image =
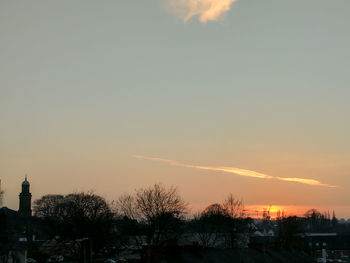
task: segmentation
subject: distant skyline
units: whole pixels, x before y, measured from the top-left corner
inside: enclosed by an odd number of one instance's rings
[[[33,201],[45,194],[65,194],[73,191],[92,190],[110,200],[116,199],[119,195],[158,182],[179,187],[180,195],[196,209],[223,200],[229,192],[242,199],[247,206],[282,206],[292,208],[316,207],[322,211],[336,210],[338,217],[350,218],[349,177],[350,165],[350,103],[350,32],[349,1],[310,0],[306,1],[210,0],[194,1],[190,0],[104,1],[76,0],[18,2],[6,0],[0,2],[0,177],[5,194],[4,205],[18,210],[18,195],[26,172],[32,185]],[[265,175],[276,179],[264,180],[246,176],[233,176],[226,171],[197,169],[188,166],[237,168]],[[294,182],[286,182],[285,178],[304,179],[335,187],[326,187]],[[135,158],[135,155],[176,161],[184,166]]]

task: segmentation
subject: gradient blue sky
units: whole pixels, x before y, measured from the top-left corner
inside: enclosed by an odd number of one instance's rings
[[[34,199],[46,193],[68,193],[75,190],[93,190],[111,200],[125,192],[157,182],[176,185],[187,201],[197,207],[222,200],[229,191],[244,199],[246,204],[259,205],[272,204],[322,207],[327,210],[336,207],[342,217],[350,217],[350,175],[350,121],[350,30],[350,1],[302,0],[287,1],[275,0],[239,0],[222,19],[203,24],[195,17],[185,23],[165,7],[166,0],[56,1],[22,1],[2,0],[0,4],[0,177],[6,192],[5,205],[17,209],[21,181],[27,172],[32,183]],[[133,155],[167,158],[195,165],[230,166],[257,171],[275,176],[311,178],[340,187],[332,189],[282,182],[240,177],[211,171],[203,171],[136,159]]]

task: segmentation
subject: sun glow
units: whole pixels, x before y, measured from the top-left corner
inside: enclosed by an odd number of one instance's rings
[[[272,205],[249,205],[245,207],[245,212],[247,217],[248,216],[257,219],[264,219],[268,217],[271,219],[275,219],[282,216],[300,216],[307,210],[303,211],[298,207],[294,206]]]

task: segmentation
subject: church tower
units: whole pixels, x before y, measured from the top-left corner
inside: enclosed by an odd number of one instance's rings
[[[19,196],[19,201],[20,199],[19,206],[19,214],[22,216],[30,217],[32,215],[31,204],[31,200],[32,196],[30,192],[30,184],[27,179],[27,175],[25,178],[25,180],[22,184],[22,191]]]

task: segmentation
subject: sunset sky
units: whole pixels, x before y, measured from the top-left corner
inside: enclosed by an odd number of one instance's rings
[[[120,195],[158,182],[176,186],[193,211],[222,200],[231,193],[253,209],[273,205],[300,214],[302,210],[314,207],[323,211],[334,209],[339,217],[350,218],[350,0],[285,0],[114,0],[94,1],[90,0],[24,1],[2,0],[0,6],[0,177],[5,195],[4,205],[18,210],[18,196],[24,176],[28,174],[34,200],[48,193],[69,193],[73,191],[92,190],[111,201]]]

